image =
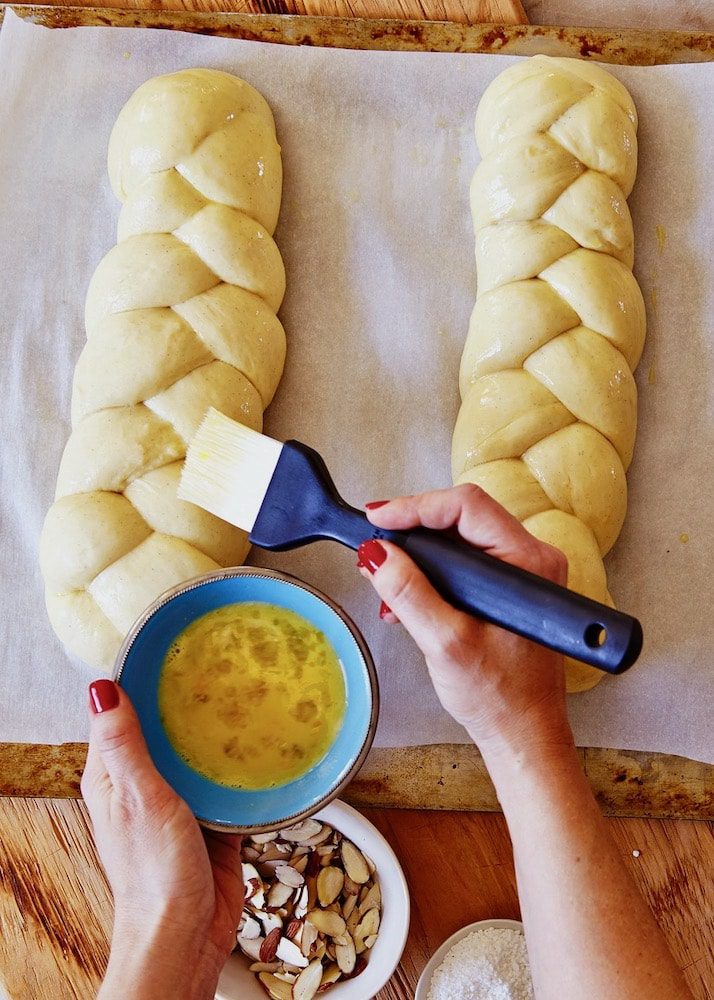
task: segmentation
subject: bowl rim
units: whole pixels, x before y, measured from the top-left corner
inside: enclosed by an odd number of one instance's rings
[[[316,802],[307,807],[280,820],[261,824],[239,825],[216,821],[194,814],[201,826],[212,831],[236,833],[249,835],[267,832],[289,826],[310,817],[337,798],[361,768],[371,748],[376,732],[380,706],[379,680],[373,658],[361,631],[343,608],[320,590],[290,574],[261,567],[241,566],[221,568],[189,579],[165,591],[154,600],[136,620],[125,637],[115,659],[112,678],[120,686],[127,659],[138,636],[147,623],[167,604],[177,597],[219,580],[246,577],[273,579],[279,583],[306,591],[324,604],[341,620],[355,641],[367,673],[371,696],[370,717],[361,748],[343,779]]]
[[[454,945],[474,931],[487,928],[519,930],[523,934],[523,925],[521,921],[509,918],[489,918],[465,925],[448,937],[434,952],[425,966],[418,980],[413,1000],[427,1000],[428,992],[434,972]]]

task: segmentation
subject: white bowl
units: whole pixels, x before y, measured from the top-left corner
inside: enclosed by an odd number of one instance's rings
[[[364,971],[354,979],[336,984],[324,995],[332,1000],[370,1000],[389,980],[398,964],[405,946],[410,921],[410,901],[408,888],[400,865],[391,847],[375,827],[356,810],[336,799],[314,816],[338,830],[369,856],[375,864],[382,896],[382,916],[378,936]],[[249,971],[249,961],[240,955],[234,953],[230,958],[219,978],[216,1000],[266,1000],[266,994],[254,973]]]
[[[418,982],[414,1000],[427,1000],[433,974],[443,961],[450,950],[456,943],[476,930],[491,928],[523,931],[523,925],[519,921],[507,919],[489,919],[470,924],[462,928],[450,936],[437,950],[432,956],[423,971]]]

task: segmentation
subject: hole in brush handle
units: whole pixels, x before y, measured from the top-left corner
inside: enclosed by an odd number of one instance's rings
[[[491,623],[609,673],[620,673],[634,663],[641,648],[642,632],[639,622],[629,616],[450,538],[438,533],[417,529],[406,536],[404,548],[425,573],[436,588],[450,603]]]
[[[586,627],[584,634],[584,640],[589,647],[595,649],[604,645],[607,640],[608,636],[607,630],[604,625],[598,622],[593,622]]]

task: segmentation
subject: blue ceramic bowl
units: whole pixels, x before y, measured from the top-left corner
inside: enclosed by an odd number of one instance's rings
[[[253,833],[275,829],[295,822],[319,810],[340,793],[361,766],[371,746],[376,728],[379,702],[377,678],[371,655],[356,626],[338,606],[323,594],[291,576],[259,568],[245,567],[218,571],[193,579],[165,593],[151,605],[130,631],[118,655],[115,668],[115,680],[126,691],[136,708],[151,757],[160,773],[189,805],[199,821],[208,828]],[[286,785],[261,791],[233,789],[218,784],[194,771],[173,748],[161,722],[158,704],[158,683],[164,658],[172,640],[194,620],[217,607],[244,602],[262,602],[278,605],[302,615],[325,634],[335,650],[344,672],[347,700],[344,722],[327,755],[304,776]]]

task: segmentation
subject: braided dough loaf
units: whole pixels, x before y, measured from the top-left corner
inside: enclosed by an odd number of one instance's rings
[[[210,405],[258,431],[282,373],[285,354],[285,333],[276,315],[285,291],[285,274],[280,254],[272,238],[281,204],[282,168],[272,113],[262,95],[230,73],[190,70],[151,79],[137,90],[120,113],[110,139],[108,165],[112,188],[122,203],[117,244],[101,261],[90,283],[86,303],[87,341],[74,372],[71,434],[60,464],[55,501],[46,518],[39,551],[51,624],[67,647],[94,667],[110,668],[124,635],[138,615],[164,590],[204,571],[243,562],[249,548],[246,534],[175,496],[187,445]]]
[[[633,228],[626,200],[635,180],[637,151],[635,106],[627,90],[605,70],[579,61],[538,56],[509,67],[487,88],[477,109],[476,136],[482,160],[472,179],[471,202],[476,238],[478,293],[461,362],[460,383],[462,402],[453,437],[452,466],[454,481],[477,483],[522,521],[531,534],[563,550],[569,561],[568,587],[611,606],[602,558],[618,538],[626,511],[627,491],[625,474],[633,455],[637,396],[633,373],[641,355],[645,333],[644,301],[633,275]],[[583,690],[594,685],[603,674],[580,663],[567,662],[568,690]]]

